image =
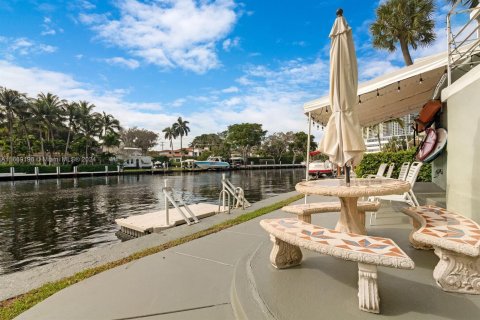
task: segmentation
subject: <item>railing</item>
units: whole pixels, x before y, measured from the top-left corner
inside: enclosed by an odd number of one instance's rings
[[[188,225],[199,222],[198,218],[195,216],[188,206],[181,198],[175,200],[173,195],[174,189],[168,186],[168,180],[164,180],[164,186],[162,190],[164,194],[165,208],[165,222],[166,226],[170,226],[169,211],[169,202],[175,207],[177,211],[183,218]],[[187,214],[190,216],[188,218]]]
[[[224,210],[227,209],[230,214],[230,207],[237,208],[243,208],[251,206],[251,205],[245,197],[243,189],[239,187],[235,187],[227,178],[226,180],[225,174],[222,174],[222,190],[219,195],[219,208],[218,213],[221,210],[220,205],[222,205]],[[233,199],[233,203],[231,205],[231,199]]]
[[[480,6],[473,8],[457,10],[458,5],[463,1],[457,0],[447,15],[447,32],[448,52],[447,71],[448,85],[452,84],[452,71],[458,68],[466,67],[472,67],[476,64],[480,63],[480,60],[471,59],[475,56],[480,54]],[[469,15],[468,21],[459,28],[452,26],[452,18],[458,15],[465,15],[465,13]]]

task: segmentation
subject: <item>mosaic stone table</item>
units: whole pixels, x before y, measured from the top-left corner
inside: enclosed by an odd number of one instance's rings
[[[297,191],[307,195],[335,196],[339,198],[341,203],[341,211],[339,220],[337,223],[335,230],[342,232],[361,234],[365,235],[366,233],[364,217],[357,211],[357,202],[359,197],[370,196],[377,196],[395,194],[403,194],[411,189],[410,183],[405,181],[393,179],[352,179],[349,187],[346,183],[344,179],[325,179],[323,180],[317,180],[300,182],[296,186]]]

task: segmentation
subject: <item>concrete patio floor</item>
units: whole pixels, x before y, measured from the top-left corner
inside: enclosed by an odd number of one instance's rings
[[[389,317],[396,319],[480,319],[480,296],[456,294],[443,292],[435,283],[432,276],[433,269],[438,260],[432,251],[418,251],[408,245],[408,235],[411,229],[407,217],[398,211],[403,205],[384,202],[378,215],[377,226],[367,226],[368,234],[393,238],[414,261],[416,265],[415,270],[399,270],[379,267],[379,289],[381,301],[381,315],[374,315],[358,310],[357,287],[357,264],[303,250],[304,258],[302,265],[287,270],[277,270],[270,265],[269,256],[271,245],[267,234],[259,225],[260,219],[289,216],[278,211],[211,235],[138,260],[97,275],[61,291],[17,317],[18,319],[236,319],[369,319]],[[313,223],[328,227],[334,227],[338,213],[327,213],[313,217]],[[438,192],[425,185],[416,192],[423,202],[428,200],[421,193],[438,196]],[[335,199],[324,197],[311,197],[310,201],[331,201]]]

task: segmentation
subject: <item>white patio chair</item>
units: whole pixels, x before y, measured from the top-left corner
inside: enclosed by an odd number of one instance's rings
[[[401,167],[400,170],[398,178],[398,180],[405,180],[407,177],[409,170],[410,166],[410,162],[404,162]]]
[[[378,169],[376,174],[372,174],[364,175],[363,178],[382,178],[384,174],[387,167],[387,163],[381,163]]]
[[[413,162],[408,171],[407,177],[406,177],[405,181],[408,181],[411,185],[411,189],[402,195],[391,195],[381,196],[375,197],[375,200],[382,200],[393,201],[404,202],[412,206],[419,206],[418,201],[413,191],[414,186],[420,170],[423,163],[419,162]],[[372,212],[370,216],[370,225],[374,225],[372,222],[376,220],[377,216],[377,212]],[[400,180],[400,175],[399,178]]]
[[[391,176],[393,172],[395,165],[395,163],[391,163],[388,168],[387,173],[385,177],[387,178],[391,178]]]

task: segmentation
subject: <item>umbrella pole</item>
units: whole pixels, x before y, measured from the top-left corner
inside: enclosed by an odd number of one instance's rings
[[[310,153],[311,127],[311,112],[309,112],[308,115],[308,128],[307,143],[306,162],[306,181],[310,180],[309,179],[309,171]],[[305,195],[304,202],[306,205],[307,203],[307,195]]]
[[[349,187],[350,185],[350,170],[351,168],[346,163],[344,167],[345,172],[345,176],[346,186]]]

